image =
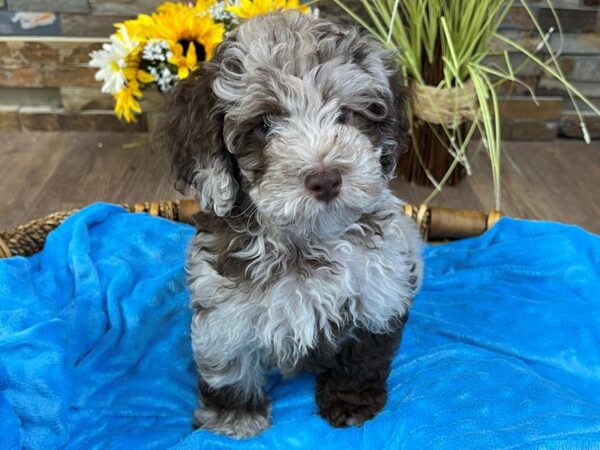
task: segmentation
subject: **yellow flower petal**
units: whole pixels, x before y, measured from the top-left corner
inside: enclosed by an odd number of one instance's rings
[[[187,67],[191,69],[196,67],[197,61],[196,46],[192,43],[190,43],[188,47],[187,53],[185,59],[186,59]]]
[[[141,92],[136,84],[137,83],[130,84],[128,86],[118,92],[114,95],[115,101],[115,113],[119,119],[123,119],[127,122],[135,122],[136,120],[134,113],[141,113],[141,106],[135,97],[136,93],[139,92],[139,96],[141,96]]]
[[[140,69],[140,70],[137,71],[137,80],[143,84],[147,84],[151,83],[156,80],[155,79],[151,74],[146,71]]]
[[[194,9],[196,13],[207,13],[209,12],[209,8],[215,4],[217,0],[197,0],[196,5],[195,3]]]
[[[122,70],[127,80],[132,80],[136,78],[137,74],[138,71],[136,67],[128,67]]]
[[[178,75],[179,79],[183,79],[182,80],[188,77],[189,75],[189,71],[187,67],[179,67],[178,71]]]
[[[131,97],[129,104],[131,110],[137,113],[141,113],[141,106],[138,101],[132,98]]]
[[[136,97],[141,97],[142,95],[139,84],[136,80],[131,80],[133,81],[129,82],[128,87],[132,95]]]

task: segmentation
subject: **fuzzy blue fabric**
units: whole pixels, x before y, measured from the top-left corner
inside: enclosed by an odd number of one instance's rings
[[[315,413],[314,378],[306,373],[292,380],[273,379],[268,393],[273,400],[273,425],[266,433],[248,441],[237,441],[203,431],[192,432],[190,425],[197,398],[195,371],[190,346],[189,328],[191,316],[183,271],[184,251],[194,232],[191,227],[139,214],[129,214],[113,205],[95,204],[76,214],[50,235],[44,251],[33,257],[0,260],[0,449],[241,449],[352,448],[377,449],[585,448],[600,447],[600,238],[570,226],[505,219],[482,237],[425,249],[426,271],[424,286],[415,303],[389,380],[390,398],[383,412],[360,428],[333,429]]]

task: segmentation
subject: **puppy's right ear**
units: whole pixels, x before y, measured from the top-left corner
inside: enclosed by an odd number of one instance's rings
[[[207,212],[213,212],[220,216],[225,216],[232,208],[237,197],[238,185],[235,179],[232,158],[225,146],[223,139],[223,112],[217,109],[215,96],[212,89],[212,85],[219,68],[214,64],[207,63],[204,68],[191,74],[185,79],[180,81],[167,100],[167,117],[162,127],[161,138],[171,158],[174,171],[177,177],[176,188],[181,192],[189,188],[193,190],[202,209]]]

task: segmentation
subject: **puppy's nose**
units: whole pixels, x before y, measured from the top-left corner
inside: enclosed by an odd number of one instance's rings
[[[321,201],[329,202],[335,198],[339,194],[342,183],[342,178],[340,172],[337,170],[325,170],[308,175],[305,180],[305,187],[313,194],[315,198]]]

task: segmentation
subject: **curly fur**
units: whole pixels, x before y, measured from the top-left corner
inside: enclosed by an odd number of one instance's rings
[[[195,413],[196,425],[230,436],[250,437],[269,425],[269,407],[263,391],[267,373],[275,368],[288,375],[304,368],[317,374],[317,403],[321,415],[335,426],[358,425],[374,416],[385,404],[387,375],[408,311],[421,279],[420,242],[413,222],[401,213],[402,202],[387,189],[406,135],[405,94],[393,80],[395,70],[390,54],[355,29],[344,29],[327,21],[288,12],[250,19],[220,45],[213,60],[178,86],[171,98],[163,136],[181,187],[191,187],[205,213],[197,217],[197,234],[190,246],[187,261],[188,280],[194,312],[192,338],[203,404]],[[343,179],[339,194],[330,203],[317,200],[305,186],[306,176],[322,170],[337,170]]]

